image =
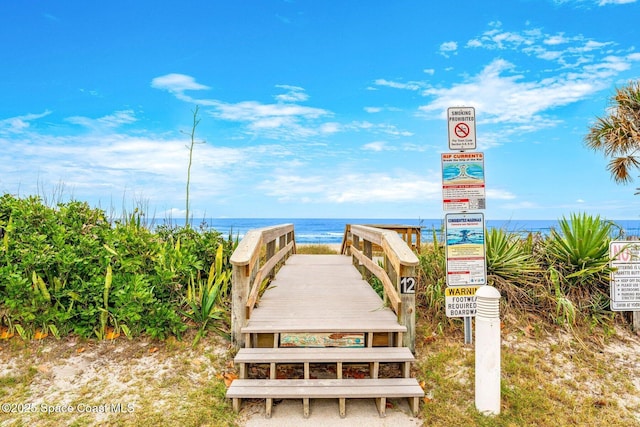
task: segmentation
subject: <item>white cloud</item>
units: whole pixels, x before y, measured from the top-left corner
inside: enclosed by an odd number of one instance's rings
[[[137,120],[133,111],[131,110],[124,110],[122,111],[118,111],[112,114],[95,119],[81,116],[75,116],[64,119],[71,123],[94,129],[105,128],[114,128],[126,124],[134,123]]]
[[[486,190],[486,195],[488,199],[505,200],[512,200],[516,198],[516,196],[512,193],[508,191],[505,190],[493,189],[490,188]]]
[[[322,109],[291,104],[265,104],[255,101],[245,101],[234,104],[219,102],[216,111],[213,115],[222,119],[234,121],[250,121],[261,120],[267,118],[281,117],[314,119],[323,116],[331,115],[329,111]]]
[[[600,0],[598,4],[600,6],[605,6],[611,4],[617,5],[618,4],[627,4],[634,3],[638,0]]]
[[[364,130],[372,133],[381,134],[391,135],[396,136],[413,136],[413,133],[409,131],[399,129],[395,126],[390,124],[382,123],[374,123],[367,121],[356,121],[342,127],[345,129],[354,130]]]
[[[400,172],[394,175],[386,173],[344,174],[339,176],[278,174],[273,178],[265,181],[260,185],[260,189],[270,196],[275,197],[282,201],[297,201],[301,203],[361,203],[406,202],[411,201],[438,200],[441,196],[441,181],[428,181],[424,176],[417,175],[407,172]]]
[[[363,150],[368,151],[380,152],[383,151],[388,150],[390,149],[384,141],[375,141],[363,145],[362,148]]]
[[[299,102],[308,100],[308,96],[305,92],[303,88],[295,86],[285,85],[277,85],[278,88],[286,89],[288,93],[277,95],[276,94],[275,99],[280,102]]]
[[[336,133],[341,131],[342,127],[340,123],[334,122],[327,122],[322,124],[319,128],[321,134],[328,135]]]
[[[369,113],[378,113],[384,110],[380,107],[364,107],[364,110]]]
[[[422,83],[414,82],[403,83],[390,81],[385,79],[377,79],[375,82],[376,85],[389,87],[397,89],[402,89],[415,91],[420,90],[423,85]]]
[[[190,90],[204,90],[209,89],[209,87],[196,82],[194,78],[190,76],[182,74],[173,73],[153,78],[151,84],[152,87],[158,89],[165,90],[175,94],[181,94],[185,91]]]
[[[525,81],[525,75],[515,73],[515,65],[498,58],[485,67],[479,74],[449,88],[424,90],[424,95],[436,98],[432,102],[419,108],[421,111],[429,113],[435,112],[442,114],[449,106],[458,105],[476,106],[477,111],[482,111],[482,120],[487,123],[534,123],[538,125],[546,121],[540,114],[549,109],[574,102],[603,88],[605,83],[598,79],[606,73],[597,72],[598,78],[593,75],[578,75],[570,74],[538,81]]]
[[[19,133],[23,132],[29,128],[31,122],[44,117],[48,116],[52,112],[48,110],[44,112],[39,114],[28,114],[9,118],[0,120],[0,134],[15,133]]]
[[[121,133],[113,132],[114,123],[128,122],[131,116],[118,112],[93,121],[106,124],[103,128],[89,121],[89,131],[79,135],[55,136],[39,130],[28,130],[18,136],[12,135],[10,140],[0,137],[0,146],[4,147],[0,159],[0,173],[3,190],[13,192],[17,189],[28,194],[40,194],[40,185],[62,182],[66,188],[71,189],[73,196],[93,203],[109,204],[103,197],[121,198],[126,194],[137,194],[152,201],[177,202],[183,199],[188,157],[185,139],[161,136]],[[195,150],[192,175],[192,184],[194,195],[206,188],[206,197],[227,194],[228,189],[237,178],[234,174],[237,170],[249,167],[247,150],[201,144]],[[2,156],[21,160],[17,162],[5,162]],[[244,168],[234,168],[241,163]],[[81,120],[77,121],[83,125],[88,124]]]
[[[564,37],[563,33],[555,35],[549,36],[545,39],[543,41],[544,44],[551,45],[558,45],[567,43],[569,41]]]
[[[450,42],[445,42],[440,45],[439,51],[443,56],[448,57],[451,53],[455,54],[458,48],[458,46],[457,42],[453,41],[448,41]]]
[[[305,93],[304,88],[290,85],[276,85],[280,89],[285,89],[285,93],[273,96],[278,103],[264,103],[257,101],[243,101],[235,103],[230,103],[214,99],[195,98],[185,94],[185,90],[195,90],[208,89],[208,86],[198,84],[193,77],[180,74],[170,74],[152,79],[152,87],[169,91],[181,100],[208,108],[204,113],[221,120],[243,123],[248,134],[274,139],[282,139],[289,140],[297,138],[307,138],[312,136],[335,133],[341,129],[334,123],[322,123],[322,119],[332,116],[331,112],[324,109],[300,105],[299,102],[308,100],[309,96]]]
[[[468,42],[466,48],[482,48],[492,50],[512,50],[522,52],[543,61],[555,64],[556,68],[544,66],[541,76],[519,70],[517,55],[511,62],[498,57],[494,59],[475,75],[465,75],[464,80],[447,87],[430,85],[424,82],[401,83],[380,79],[376,83],[384,86],[401,89],[425,88],[420,93],[431,100],[427,104],[419,107],[419,111],[430,117],[443,117],[448,107],[459,105],[473,106],[482,114],[478,116],[479,123],[504,123],[500,138],[483,138],[482,145],[486,148],[497,144],[498,139],[503,143],[511,136],[558,125],[559,121],[551,115],[553,109],[576,102],[610,86],[612,80],[623,71],[629,70],[634,62],[640,61],[640,53],[616,52],[614,43],[587,39],[580,35],[570,36],[563,33],[548,35],[537,29],[515,32],[503,31],[501,22],[495,22],[483,35]]]

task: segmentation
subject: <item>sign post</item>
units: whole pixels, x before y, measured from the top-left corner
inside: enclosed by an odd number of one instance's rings
[[[446,273],[447,287],[445,291],[446,313],[448,317],[464,317],[465,344],[472,344],[472,317],[475,317],[477,308],[475,290],[486,283],[485,232],[484,215],[480,213],[468,213],[469,210],[485,209],[486,203],[484,172],[484,154],[465,150],[476,150],[476,126],[475,109],[471,107],[449,107],[447,111],[449,149],[457,152],[442,154],[443,190],[443,210],[459,212],[445,215],[446,237]]]

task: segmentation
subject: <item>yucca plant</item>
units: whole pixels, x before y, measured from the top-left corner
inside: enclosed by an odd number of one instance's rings
[[[531,311],[536,311],[536,299],[540,292],[540,278],[541,267],[533,253],[533,244],[534,236],[530,233],[525,240],[519,234],[509,233],[502,229],[492,228],[486,232],[486,252],[487,278],[488,284],[494,286],[499,289],[510,307],[517,307],[522,310]]]
[[[574,286],[595,286],[600,287],[605,284],[608,289],[608,279],[610,271],[609,264],[609,244],[612,238],[621,236],[622,230],[611,221],[601,219],[600,216],[592,216],[584,214],[571,214],[569,219],[563,217],[559,222],[559,231],[553,228],[544,248],[544,255],[549,265],[553,266],[567,279],[565,285],[570,288]],[[568,291],[572,289],[562,289]]]
[[[557,301],[566,299],[577,305],[577,308],[589,311],[599,310],[601,305],[601,296],[609,293],[609,277],[611,270],[609,264],[609,244],[611,240],[621,236],[622,231],[617,225],[610,221],[602,219],[598,215],[594,216],[583,214],[570,214],[569,220],[564,217],[558,222],[559,230],[553,229],[543,248],[542,255],[550,273],[552,292]],[[583,313],[588,315],[593,313]]]
[[[230,282],[230,272],[223,270],[223,244],[218,246],[215,259],[211,266],[206,283],[202,280],[191,280],[187,288],[186,304],[190,308],[183,314],[198,325],[199,329],[194,340],[192,345],[196,346],[200,339],[205,336],[211,321],[218,322],[224,321],[228,315],[226,310],[219,305],[221,297],[226,293]],[[218,332],[223,333],[223,326],[218,324],[216,328]]]
[[[446,257],[443,242],[439,241],[437,229],[432,229],[432,243],[428,245],[424,245],[422,250],[418,257],[419,261],[419,282],[420,290],[419,297],[428,310],[432,312],[435,317],[440,316],[444,321],[445,305],[446,269]]]

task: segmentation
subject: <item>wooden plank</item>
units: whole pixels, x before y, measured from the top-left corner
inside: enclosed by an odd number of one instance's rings
[[[333,348],[242,348],[236,355],[234,359],[235,364],[246,363],[269,363],[273,362],[284,363],[330,363],[334,362],[351,363],[385,362],[394,363],[414,362],[416,358],[407,347],[385,347],[343,348],[335,347]]]
[[[251,290],[247,299],[246,308],[246,317],[250,318],[253,309],[258,297],[263,278],[266,278],[272,271],[276,264],[283,260],[288,253],[293,250],[294,243],[291,242],[271,256],[269,260],[259,269],[253,282],[251,288]]]
[[[305,397],[312,398],[381,398],[421,397],[425,394],[415,378],[386,378],[384,379],[315,379],[311,380],[299,379],[294,380],[288,379],[271,380],[255,379],[237,379],[232,382],[227,392],[227,398],[261,398],[282,399],[301,398]]]
[[[306,319],[306,323],[302,324],[299,322],[286,323],[282,322],[252,322],[249,326],[242,328],[242,333],[261,333],[288,332],[292,333],[307,332],[331,332],[354,333],[365,331],[376,332],[406,332],[406,327],[398,324],[392,325],[387,321],[370,322],[364,321],[352,324],[350,327],[346,327],[343,323],[335,319],[317,323],[313,323]]]
[[[351,257],[343,255],[292,255],[280,270],[270,286],[261,298],[259,304],[254,309],[248,322],[241,330],[246,333],[301,332],[328,332],[351,333],[382,332],[403,332],[407,329],[398,323],[395,315],[383,302],[367,282],[363,280],[356,268],[351,263]]]

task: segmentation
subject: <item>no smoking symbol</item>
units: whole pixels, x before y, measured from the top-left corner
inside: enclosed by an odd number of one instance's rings
[[[454,131],[457,137],[461,138],[465,138],[469,135],[470,131],[470,127],[465,123],[460,123],[455,126]]]

